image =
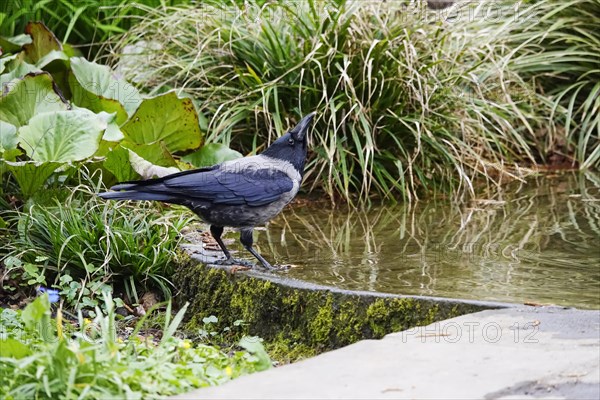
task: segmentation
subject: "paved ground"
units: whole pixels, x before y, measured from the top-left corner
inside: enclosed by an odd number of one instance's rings
[[[368,340],[300,362],[240,378],[222,386],[200,390],[175,398],[180,399],[410,399],[531,399],[535,398],[600,399],[600,311],[581,311],[572,309],[524,307],[480,312],[389,335],[380,341]]]

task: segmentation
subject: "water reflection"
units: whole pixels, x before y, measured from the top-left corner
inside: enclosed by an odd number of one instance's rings
[[[288,272],[289,276],[314,282],[346,288],[404,294],[412,294],[519,302],[548,303],[600,309],[600,175],[589,173],[535,178],[525,184],[517,183],[502,193],[488,193],[481,195],[481,199],[462,204],[438,201],[422,202],[415,205],[379,206],[369,210],[325,209],[308,206],[297,206],[287,210],[258,235],[258,243],[262,251],[281,263],[290,263],[296,266]]]

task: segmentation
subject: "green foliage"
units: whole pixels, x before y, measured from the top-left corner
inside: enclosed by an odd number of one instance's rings
[[[26,212],[20,212],[8,222],[18,230],[8,247],[13,251],[2,261],[9,276],[22,277],[25,284],[33,286],[40,284],[57,287],[70,305],[77,307],[89,307],[97,304],[97,296],[107,284],[113,284],[125,291],[134,302],[138,299],[137,291],[145,291],[149,288],[160,288],[166,298],[170,295],[170,278],[177,263],[177,253],[180,240],[179,232],[190,220],[191,216],[174,212],[164,213],[151,203],[132,204],[128,203],[110,203],[98,198],[88,189],[82,186],[74,191],[63,201],[55,200],[53,205],[32,204]]]
[[[250,0],[244,6],[213,1],[201,9],[190,7],[156,9],[140,6],[147,14],[111,48],[117,68],[146,90],[158,93],[174,86],[198,98],[203,114],[210,117],[210,139],[226,143],[237,140],[247,152],[272,139],[308,111],[319,111],[313,135],[313,157],[308,166],[307,179],[333,197],[338,194],[351,201],[357,197],[365,201],[374,194],[393,199],[415,199],[420,193],[451,189],[472,191],[478,177],[496,185],[520,174],[512,166],[528,167],[551,162],[555,143],[571,141],[561,125],[567,121],[548,96],[538,92],[527,78],[520,75],[511,61],[516,55],[513,34],[532,26],[532,13],[524,13],[529,5],[487,0],[457,6],[450,12],[423,9],[424,2],[360,2],[324,1],[256,3]],[[586,155],[595,150],[590,139],[581,145]]]
[[[115,116],[106,113],[96,114],[86,109],[78,109],[74,110],[40,113],[31,118],[26,125],[19,128],[19,143],[31,161],[66,163],[83,160],[91,157],[97,152],[102,137]]]
[[[600,163],[600,32],[597,28],[600,24],[600,0],[542,0],[533,3],[526,12],[535,16],[531,24],[524,26],[510,37],[509,46],[515,48],[515,56],[511,59],[512,67],[523,76],[536,82],[539,91],[548,94],[553,103],[554,116],[563,122],[567,141],[554,143],[554,152],[557,156],[568,157],[572,155],[576,162],[583,168],[598,168]]]
[[[144,100],[139,106],[133,115],[122,127],[123,132],[127,140],[136,144],[144,144],[163,143],[169,152],[174,152],[199,148],[201,144],[201,137],[199,133],[199,121],[191,100],[187,98],[181,99],[173,92],[168,93]]]
[[[0,99],[0,120],[13,125],[17,128],[27,125],[31,118],[38,114],[56,111],[65,111],[69,109],[68,105],[57,92],[53,84],[53,80],[51,75],[47,73],[41,73],[24,76],[22,79],[13,80],[7,83],[8,87],[8,91]]]
[[[133,114],[141,102],[140,96],[136,89],[124,80],[117,77],[109,67],[90,62],[82,58],[72,58],[71,63],[72,73],[69,74],[69,86],[73,96],[73,103],[80,107],[85,107],[95,112],[105,111],[108,112],[115,112],[117,115],[117,122],[121,125]]]
[[[4,121],[0,120],[0,152],[5,153],[10,150],[15,150],[17,147],[17,128],[13,125]]]
[[[109,68],[68,54],[64,47],[42,23],[30,23],[26,28],[29,39],[20,42],[26,43],[1,56],[3,94],[0,100],[0,172],[16,183],[18,193],[12,193],[26,200],[37,191],[51,183],[62,183],[69,177],[64,171],[101,160],[106,184],[125,179],[148,178],[155,174],[178,171],[177,154],[198,150],[203,142],[197,111],[189,98],[180,98],[173,91],[145,98],[130,84]],[[205,158],[216,160],[229,154],[219,147],[202,149]],[[183,168],[192,167],[181,162]],[[165,170],[156,167],[174,167]]]
[[[4,161],[4,171],[10,172],[15,179],[19,186],[20,195],[26,198],[30,197],[37,193],[60,166],[60,163],[54,162],[16,162]]]
[[[61,308],[57,310],[56,318],[51,319],[49,297],[45,294],[28,305],[23,312],[6,309],[1,312],[0,345],[0,395],[4,398],[77,398],[84,399],[107,398],[122,398],[131,399],[163,397],[185,392],[196,388],[219,384],[241,375],[270,368],[271,364],[260,342],[254,338],[244,338],[239,346],[247,350],[226,352],[216,347],[202,344],[192,344],[188,339],[180,339],[174,335],[187,308],[187,304],[170,320],[171,307],[169,302],[162,337],[159,342],[140,336],[141,320],[132,334],[124,339],[118,335],[118,323],[113,299],[106,293],[103,297],[104,312],[96,308],[97,315],[93,321],[87,321],[80,315],[75,323],[63,320]]]
[[[204,146],[199,150],[186,156],[182,157],[182,161],[188,162],[198,168],[205,167],[242,157],[242,154],[226,146],[219,143],[212,143]]]
[[[13,0],[0,2],[0,36],[13,36],[24,31],[29,21],[42,21],[64,42],[88,46],[105,41],[115,34],[126,32],[135,22],[135,16],[141,14],[137,8],[131,6],[131,2],[126,0]],[[141,3],[150,7],[169,6],[180,4],[190,4],[191,0],[141,0],[136,3]]]

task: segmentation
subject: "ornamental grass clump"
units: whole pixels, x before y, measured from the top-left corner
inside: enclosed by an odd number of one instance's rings
[[[549,156],[555,160],[585,169],[600,167],[600,29],[600,0],[543,0],[532,3],[528,12],[535,15],[531,25],[524,26],[510,37],[509,46],[515,49],[511,61],[511,68],[533,83],[539,92],[547,95],[553,104],[552,118],[557,120],[564,132],[561,136],[546,136],[552,151]]]
[[[111,46],[112,59],[119,71],[146,91],[157,92],[175,88],[194,96],[206,120],[209,141],[222,141],[246,152],[256,150],[257,143],[274,140],[296,116],[317,109],[319,114],[313,138],[313,156],[306,175],[309,189],[321,188],[333,199],[340,195],[347,200],[368,200],[373,197],[412,200],[427,192],[474,192],[475,181],[497,184],[522,176],[527,168],[550,162],[548,157],[556,152],[556,143],[569,142],[563,119],[555,116],[563,111],[514,67],[515,46],[513,35],[530,27],[539,17],[532,5],[510,2],[485,1],[459,4],[446,11],[427,10],[422,2],[397,2],[327,1],[247,3],[241,5],[211,2],[195,6],[152,9],[146,8],[146,13],[132,29]]]

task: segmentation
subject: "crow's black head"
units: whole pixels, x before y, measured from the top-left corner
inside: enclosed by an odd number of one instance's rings
[[[261,154],[273,158],[287,161],[291,163],[302,176],[306,159],[307,151],[307,134],[310,124],[316,113],[313,112],[302,119],[296,126],[274,142],[274,143]]]

